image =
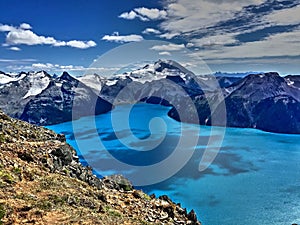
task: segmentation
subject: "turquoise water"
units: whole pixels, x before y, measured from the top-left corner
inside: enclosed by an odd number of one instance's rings
[[[114,173],[122,173],[146,192],[158,195],[167,194],[176,202],[181,202],[183,207],[195,210],[199,218],[204,225],[287,224],[300,223],[300,135],[273,134],[253,129],[227,128],[222,142],[223,128],[217,128],[213,130],[209,127],[180,123],[171,119],[167,115],[169,108],[157,105],[137,104],[131,109],[131,105],[118,106],[112,112],[94,117],[86,117],[73,122],[69,122],[48,127],[56,132],[65,134],[69,143],[77,150],[82,163],[91,165],[97,175],[102,176]],[[205,171],[199,172],[199,164],[207,149],[218,154],[211,165]],[[209,137],[214,137],[214,142],[207,147]],[[183,138],[184,144],[179,143]],[[111,121],[112,115],[115,120]]]

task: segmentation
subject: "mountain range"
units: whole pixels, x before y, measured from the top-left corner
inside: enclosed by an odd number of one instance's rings
[[[114,105],[141,102],[170,106],[169,116],[179,121],[207,125],[217,125],[224,126],[224,107],[220,107],[225,103],[226,109],[226,125],[232,127],[255,128],[271,132],[300,134],[300,75],[282,77],[276,72],[250,74],[243,77],[233,76],[196,75],[175,61],[167,60],[158,60],[152,64],[148,64],[141,68],[136,70],[108,77],[92,74],[74,78],[66,72],[59,76],[52,76],[44,71],[23,73],[15,75],[6,74],[0,71],[0,108],[10,116],[24,120],[34,124],[45,125],[60,123],[85,116],[104,113],[110,111]],[[196,108],[196,115],[190,112],[191,107]],[[221,118],[216,120],[212,124],[212,118]]]

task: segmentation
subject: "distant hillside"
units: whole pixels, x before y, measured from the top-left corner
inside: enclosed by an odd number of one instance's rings
[[[248,75],[253,74],[259,74],[263,72],[255,72],[251,71],[247,72],[235,73],[224,72],[218,71],[219,72],[215,72],[214,75],[217,77],[237,77],[242,78]]]

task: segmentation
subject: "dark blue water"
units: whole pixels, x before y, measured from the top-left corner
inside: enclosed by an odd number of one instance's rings
[[[91,165],[97,174],[101,176],[116,173],[121,173],[128,177],[140,188],[149,193],[154,193],[158,195],[167,194],[176,202],[181,202],[183,207],[193,208],[204,225],[287,224],[300,223],[300,135],[292,135],[268,133],[253,129],[226,128],[228,129],[206,127],[180,123],[173,120],[167,116],[169,108],[156,105],[137,104],[133,108],[129,105],[118,106],[110,113],[93,117],[86,117],[76,121],[50,126],[49,128],[57,132],[66,134],[69,143],[77,150],[82,163]],[[207,151],[216,157],[211,165],[204,171],[199,172],[199,163]],[[226,135],[222,140],[224,130]],[[110,120],[113,115],[114,121]]]

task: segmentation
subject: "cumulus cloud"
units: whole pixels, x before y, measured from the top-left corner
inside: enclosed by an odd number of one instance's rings
[[[7,46],[12,45],[22,45],[20,44],[29,45],[51,45],[57,47],[63,46],[67,46],[77,48],[84,49],[97,46],[96,45],[96,44],[93,40],[87,41],[83,41],[75,40],[65,41],[57,40],[53,37],[46,37],[35,33],[31,30],[32,28],[29,24],[23,23],[18,27],[13,26],[0,24],[0,32],[8,32],[6,36],[6,41],[3,45]]]
[[[102,40],[113,42],[121,43],[130,42],[138,42],[144,40],[142,36],[140,35],[133,34],[127,35],[119,35],[119,33],[117,32],[115,32],[111,35],[106,35],[102,37]]]
[[[141,8],[136,8],[132,10],[129,12],[125,12],[120,15],[119,14],[119,18],[128,19],[128,20],[132,20],[137,18],[143,21],[157,20],[161,20],[166,18],[167,16],[167,12],[164,10],[160,10],[156,8],[152,8],[140,7]]]
[[[43,44],[54,45],[57,41],[52,37],[39,36],[31,31],[31,30],[16,29],[9,32],[6,37],[6,43],[10,45],[17,45],[21,44],[30,45],[36,45]]]
[[[16,30],[16,28],[12,26],[3,24],[0,24],[0,32],[7,32],[11,31]]]
[[[141,33],[146,34],[160,34],[161,32],[159,30],[152,28],[147,28]]]
[[[128,12],[125,12],[120,15],[119,14],[119,18],[128,19],[128,20],[132,20],[136,18],[138,16],[136,12],[132,11]]]
[[[185,48],[185,45],[183,44],[175,44],[169,43],[171,44],[159,45],[155,45],[149,49],[152,49],[150,50],[161,51],[177,51],[181,50]]]
[[[71,41],[66,41],[68,42],[63,41],[59,41],[54,44],[54,46],[58,46],[56,47],[62,46],[66,46],[82,49],[90,48],[91,47],[95,47],[96,45],[97,44],[93,41],[81,41],[73,40]]]
[[[32,29],[31,25],[30,25],[26,23],[22,23],[19,27],[22,29],[27,30],[28,29]]]

